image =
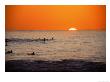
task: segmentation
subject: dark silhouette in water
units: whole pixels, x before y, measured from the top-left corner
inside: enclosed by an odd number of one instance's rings
[[[33,51],[32,53],[28,53],[28,55],[35,55],[35,53]]]
[[[52,39],[53,40],[54,40],[53,36]]]
[[[35,55],[34,51],[32,54],[33,55]]]
[[[44,38],[44,43],[46,40],[46,38]]]
[[[6,38],[5,43],[6,43],[5,46],[8,46],[8,40]]]
[[[46,38],[43,39],[43,40],[45,44]]]
[[[14,52],[11,50],[9,51],[7,51],[6,54],[9,54]]]

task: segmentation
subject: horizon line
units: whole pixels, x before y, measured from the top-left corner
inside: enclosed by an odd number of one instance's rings
[[[68,30],[4,30],[7,31],[70,31]],[[77,31],[106,31],[106,29],[99,29],[101,30],[97,29],[91,29],[93,30],[89,29],[84,29],[86,30],[74,30]]]

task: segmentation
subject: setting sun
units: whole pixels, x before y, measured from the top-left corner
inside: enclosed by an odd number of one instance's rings
[[[75,28],[69,28],[68,30],[70,31],[71,30],[79,30]]]

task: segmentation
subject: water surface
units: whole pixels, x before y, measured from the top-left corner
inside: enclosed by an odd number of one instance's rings
[[[6,46],[6,51],[11,50],[13,50],[13,54],[6,54],[6,60],[20,59],[24,59],[43,60],[53,60],[70,59],[80,59],[87,60],[95,62],[104,62],[106,61],[105,57],[106,59],[106,35],[105,31],[9,31],[11,32],[6,32],[6,38],[12,40],[8,42],[8,46]],[[53,38],[51,37],[54,37],[54,40],[50,40],[45,42],[45,43],[42,41],[34,41],[40,38],[41,39],[45,38],[49,39]],[[32,56],[27,55],[27,53],[30,53],[35,51],[36,55]]]

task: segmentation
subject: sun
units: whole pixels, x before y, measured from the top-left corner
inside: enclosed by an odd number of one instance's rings
[[[75,28],[70,28],[68,29],[69,31],[74,30],[79,30]]]

